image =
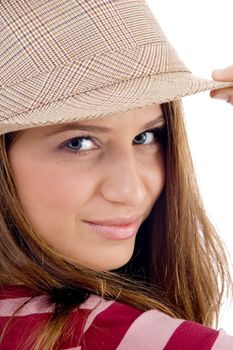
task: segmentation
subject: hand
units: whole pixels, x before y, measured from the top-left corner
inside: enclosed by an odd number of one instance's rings
[[[228,87],[230,88],[225,88],[221,89],[213,90],[210,92],[210,96],[213,98],[223,99],[224,100],[229,103],[233,105],[233,87]],[[217,81],[232,81],[233,83],[233,65],[221,70],[216,70],[212,72],[212,78]]]

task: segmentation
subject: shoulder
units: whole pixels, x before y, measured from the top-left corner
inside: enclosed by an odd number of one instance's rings
[[[151,310],[143,313],[133,322],[117,348],[117,350],[156,350],[188,350],[233,350],[233,337],[227,334],[223,329],[217,330],[207,327],[195,322],[178,319],[173,318],[157,310]]]
[[[62,346],[61,349],[75,348],[79,343],[82,349],[94,350],[99,348],[99,344],[103,345],[102,350],[116,349],[131,324],[144,312],[127,305],[116,302],[113,300],[106,300],[92,293],[87,300],[71,312],[68,321],[67,328],[69,334],[71,329],[74,330],[72,336],[65,334],[61,341]],[[1,333],[10,319],[14,316],[3,342],[0,346],[0,349],[12,349],[20,341],[26,338],[34,332],[45,321],[49,319],[54,310],[54,306],[48,302],[48,297],[44,295],[36,296],[33,291],[26,287],[22,286],[6,286],[0,288],[0,327]],[[13,315],[17,311],[16,317]],[[83,331],[83,336],[80,332]]]
[[[84,338],[85,342],[79,345],[86,344],[88,349],[96,350],[100,348],[108,350],[185,350],[224,350],[233,350],[233,337],[226,334],[224,330],[216,330],[191,321],[173,318],[157,310],[151,310],[144,312],[130,306],[114,301],[107,301],[102,299],[97,306],[90,313],[84,329]],[[87,301],[87,305],[96,302],[98,298],[93,296]]]
[[[71,313],[68,323],[69,329],[74,328],[75,331],[72,337],[64,337],[62,343],[62,349],[76,348],[79,343],[78,349],[97,350],[136,350],[211,350],[228,350],[233,349],[233,337],[226,334],[224,330],[215,330],[191,321],[187,321],[173,318],[157,310],[151,310],[144,312],[133,307],[113,300],[107,300],[92,294],[80,307]],[[12,349],[12,345],[19,339],[23,330],[24,335],[32,331],[33,324],[38,325],[50,316],[54,309],[46,301],[46,296],[39,296],[24,306],[18,314],[5,341],[8,346],[2,347],[5,349]],[[32,293],[23,287],[16,287],[12,286],[4,290],[0,290],[0,329],[4,326],[5,322],[10,318],[18,307],[31,299]],[[81,329],[83,330],[82,336]]]

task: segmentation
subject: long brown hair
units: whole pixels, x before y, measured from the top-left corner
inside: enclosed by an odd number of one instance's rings
[[[0,284],[23,284],[33,289],[36,295],[46,294],[55,306],[55,310],[47,324],[42,325],[35,345],[31,345],[30,349],[54,350],[61,334],[65,329],[67,319],[71,310],[86,300],[90,294],[96,294],[108,299],[114,299],[142,310],[157,309],[173,317],[195,321],[208,326],[218,325],[220,307],[225,291],[232,292],[232,282],[228,267],[226,250],[217,233],[207,216],[199,193],[185,129],[183,107],[180,99],[161,105],[166,119],[166,139],[163,146],[165,159],[166,177],[165,187],[148,217],[140,227],[136,240],[133,256],[127,264],[113,271],[95,271],[67,260],[46,244],[34,231],[27,220],[19,201],[10,166],[8,162],[7,153],[18,134],[18,131],[0,136]]]

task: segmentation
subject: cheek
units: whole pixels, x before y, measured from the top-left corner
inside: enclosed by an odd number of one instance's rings
[[[59,163],[49,164],[45,162],[32,162],[25,158],[21,161],[14,164],[13,170],[16,186],[21,203],[30,222],[41,232],[56,230],[61,229],[62,225],[67,228],[71,228],[75,221],[75,217],[88,199],[91,192],[91,185],[93,181],[88,180],[87,174],[84,175],[76,169],[69,169],[66,165],[62,166]]]
[[[165,176],[166,178],[165,173],[166,175],[165,166],[165,160],[164,155],[161,154],[158,162],[158,175],[160,183],[161,190],[162,190],[165,184],[165,179],[166,181]]]
[[[165,161],[163,153],[162,152],[157,155],[157,156],[153,166],[150,169],[147,174],[147,178],[148,188],[150,187],[149,193],[153,193],[153,194],[155,200],[159,196],[163,189],[165,182]],[[152,161],[151,164],[153,164]]]

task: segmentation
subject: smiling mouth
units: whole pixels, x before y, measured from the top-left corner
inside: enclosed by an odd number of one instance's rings
[[[129,238],[135,236],[138,230],[139,226],[139,218],[138,220],[132,223],[124,225],[104,225],[96,224],[91,222],[87,222],[88,225],[94,230],[107,238],[114,240],[124,240]]]

